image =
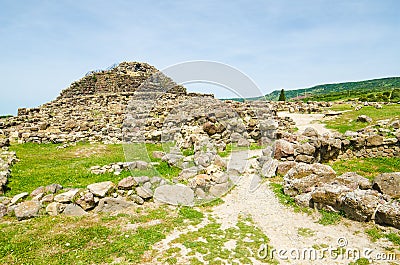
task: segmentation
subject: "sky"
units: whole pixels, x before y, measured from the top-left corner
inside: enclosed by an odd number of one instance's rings
[[[19,107],[35,107],[55,99],[61,91],[91,70],[104,69],[113,64],[125,61],[139,61],[146,62],[161,70],[178,63],[195,60],[208,60],[227,64],[239,70],[251,78],[264,94],[277,89],[291,89],[308,87],[319,84],[370,79],[400,75],[400,0],[372,0],[331,0],[191,1],[124,1],[120,0],[106,1],[101,0],[63,1],[42,0],[30,1],[0,0],[0,115],[11,114],[15,115]],[[201,88],[202,92],[215,93],[217,97],[231,97],[232,93],[215,85],[197,84],[188,86],[192,90]]]

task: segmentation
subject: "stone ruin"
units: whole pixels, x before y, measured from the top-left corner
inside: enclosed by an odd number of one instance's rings
[[[68,189],[59,194],[60,186],[55,184],[39,188],[30,194],[32,200],[22,201],[30,195],[26,192],[11,199],[2,199],[0,214],[14,211],[19,219],[30,218],[40,213],[42,204],[47,204],[46,213],[53,215],[63,213],[68,215],[85,214],[91,211],[110,211],[143,203],[152,198],[165,202],[167,194],[181,194],[168,199],[169,203],[193,205],[195,201],[208,200],[221,196],[232,187],[232,182],[226,172],[227,162],[216,154],[232,142],[238,146],[247,147],[254,143],[273,146],[264,150],[264,155],[258,159],[260,175],[264,177],[284,176],[286,194],[293,196],[298,204],[309,207],[345,212],[350,218],[361,221],[374,221],[399,228],[399,209],[398,196],[387,189],[382,179],[396,179],[392,184],[398,189],[398,174],[380,176],[373,182],[351,173],[339,176],[328,166],[320,164],[328,161],[357,157],[393,157],[399,155],[399,126],[395,124],[376,126],[357,132],[349,132],[345,134],[321,135],[309,127],[302,135],[294,134],[295,124],[289,117],[277,117],[277,111],[305,113],[321,112],[332,104],[325,102],[282,102],[250,101],[242,102],[217,100],[210,94],[188,93],[185,88],[177,84],[147,63],[122,63],[110,70],[92,72],[61,92],[58,98],[37,108],[19,109],[18,116],[0,120],[0,147],[5,147],[11,142],[62,143],[66,145],[80,141],[110,143],[176,142],[176,147],[168,153],[153,154],[172,166],[183,168],[177,180],[186,184],[172,185],[157,177],[149,178],[127,178],[116,185],[109,182],[91,184],[85,190]],[[110,165],[102,165],[89,169],[100,174],[111,169],[114,174],[137,167],[151,166],[143,161],[136,161],[126,152],[128,162],[121,162]],[[0,158],[0,184],[3,192],[10,173],[9,168],[16,159],[15,154],[5,153]],[[195,154],[188,158],[183,156],[180,150],[193,149]]]

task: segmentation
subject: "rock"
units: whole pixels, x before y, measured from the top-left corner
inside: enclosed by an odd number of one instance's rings
[[[126,209],[130,207],[134,207],[136,203],[126,201],[121,199],[107,197],[100,199],[100,200],[97,207],[96,207],[94,211],[97,212],[118,212]]]
[[[149,164],[147,162],[143,161],[136,161],[136,168],[140,170],[144,170],[148,168],[149,166]]]
[[[220,172],[217,172],[213,174],[212,173],[211,180],[212,180],[216,183],[219,184],[224,183],[229,181],[229,175],[224,172],[218,171]]]
[[[369,117],[365,115],[360,115],[359,117],[358,115],[357,121],[367,123],[371,123],[373,121],[372,118]]]
[[[165,152],[159,151],[153,151],[152,156],[157,159],[161,159],[165,154]]]
[[[295,156],[296,154],[296,153],[301,154],[307,155],[309,156],[313,156],[316,150],[314,146],[307,142],[308,143],[300,144],[295,150]]]
[[[396,172],[394,173],[385,173],[381,174],[374,179],[373,184],[373,188],[381,193],[388,195],[394,199],[400,199],[400,172]]]
[[[139,187],[137,187],[136,190],[137,195],[144,199],[149,199],[153,197],[153,191],[151,189],[141,186]]]
[[[47,213],[51,216],[55,216],[63,212],[66,206],[66,205],[61,203],[55,202],[51,202],[53,203],[48,204],[46,208],[46,213]]]
[[[209,135],[213,135],[217,133],[217,128],[214,123],[208,122],[207,122],[203,124],[203,128],[204,132],[205,132]]]
[[[0,218],[4,217],[7,213],[7,207],[4,205],[0,203]]]
[[[115,185],[110,181],[104,181],[106,182],[101,182],[88,185],[87,188],[88,190],[96,196],[103,198],[104,197],[115,189]]]
[[[342,184],[353,190],[358,188],[361,189],[365,190],[373,188],[372,187],[372,183],[366,178],[361,176],[354,172],[348,172],[341,175],[335,179],[335,182]]]
[[[51,184],[47,186],[46,185],[45,190],[46,194],[47,192],[49,193],[53,193],[53,194],[63,189],[63,187],[59,184]]]
[[[54,201],[56,202],[63,203],[67,203],[72,202],[74,198],[77,194],[79,191],[79,189],[72,189],[68,191],[57,195],[54,197]]]
[[[88,213],[84,211],[81,207],[76,204],[67,204],[65,207],[65,208],[62,213],[67,216],[80,216],[87,215]]]
[[[290,169],[294,167],[297,163],[293,161],[283,161],[278,163],[277,172],[278,175],[285,175]]]
[[[179,175],[179,179],[188,179],[193,177],[197,175],[198,174],[198,170],[200,170],[195,166],[192,167],[183,169],[180,173]]]
[[[280,139],[275,142],[274,158],[278,159],[278,160],[284,157],[290,156],[294,154],[294,149],[293,144],[285,140],[281,139]]]
[[[0,137],[0,148],[4,147],[8,147],[10,144],[9,138],[6,138]]]
[[[368,190],[354,190],[354,191],[346,193],[340,197],[341,210],[347,215],[345,216],[349,218],[358,221],[363,222],[371,220],[374,213],[380,203],[380,201],[376,191]]]
[[[163,161],[167,162],[170,166],[180,166],[182,164],[184,157],[183,155],[168,153],[170,154],[167,154],[162,157],[162,161]]]
[[[45,193],[45,187],[42,186],[35,189],[35,190],[31,192],[30,196],[33,197],[34,197],[41,193]]]
[[[42,203],[49,203],[53,202],[54,198],[54,194],[47,194],[49,195],[45,195],[40,201]]]
[[[82,209],[86,211],[94,208],[96,204],[93,193],[86,191],[81,196],[76,202],[76,204],[80,206]]]
[[[367,137],[366,141],[366,145],[369,146],[379,146],[383,144],[384,140],[384,138],[382,136],[378,135],[375,135]]]
[[[155,189],[154,196],[154,198],[158,201],[169,204],[174,205],[194,206],[194,193],[192,189],[186,186],[182,185],[164,185]]]
[[[150,181],[150,178],[147,176],[142,176],[138,177],[134,177],[134,180],[139,184],[143,184]]]
[[[132,189],[133,187],[138,186],[138,182],[131,176],[125,178],[120,181],[119,180],[118,187],[119,189],[128,190]]]
[[[246,139],[245,138],[241,138],[237,143],[237,146],[240,147],[248,147],[250,146],[250,142]]]
[[[214,162],[213,163],[217,166],[222,168],[225,169],[227,168],[227,164],[226,160],[225,160],[218,155],[216,155],[214,159]]]
[[[289,170],[284,177],[285,184],[284,187],[284,193],[293,196],[303,193],[312,191],[316,187],[323,185],[323,184],[332,182],[335,179],[336,175],[335,171],[329,166],[317,163],[313,164],[297,163],[296,166]]]
[[[264,163],[262,168],[261,171],[261,176],[267,178],[271,178],[275,176],[276,176],[276,172],[278,167],[279,162],[278,161],[274,159],[271,159]]]
[[[40,202],[36,201],[24,201],[26,202],[19,203],[14,209],[15,216],[16,216],[18,220],[22,220],[32,218],[37,216],[41,206]]]
[[[21,194],[16,195],[11,199],[10,204],[10,205],[14,205],[15,204],[21,200],[25,198],[30,194],[26,192],[22,192],[24,193],[19,193]]]
[[[311,127],[307,127],[302,134],[303,136],[312,137],[318,137],[318,133],[315,129]]]
[[[144,204],[144,199],[137,195],[135,194],[133,194],[130,196],[131,200],[140,205]]]
[[[300,206],[308,208],[309,207],[313,208],[314,207],[313,205],[312,198],[312,194],[310,191],[309,193],[305,193],[297,195],[296,195],[294,199],[296,204]]]
[[[226,183],[217,184],[210,187],[209,192],[212,195],[216,197],[219,197],[223,195],[229,191],[231,187],[231,186],[230,182],[224,182]]]
[[[314,156],[305,155],[303,154],[299,154],[301,155],[297,155],[295,159],[296,162],[308,163],[309,164],[313,163],[315,159]]]
[[[311,194],[312,199],[315,207],[319,209],[324,209],[332,211],[333,210],[335,211],[339,211],[341,206],[340,203],[341,203],[340,199],[342,195],[343,194],[347,192],[351,191],[348,187],[341,185],[324,184],[320,187],[317,187]]]
[[[394,202],[384,204],[379,207],[375,215],[375,222],[382,225],[387,225],[392,226],[398,229],[400,229],[400,202],[398,201],[392,201]]]

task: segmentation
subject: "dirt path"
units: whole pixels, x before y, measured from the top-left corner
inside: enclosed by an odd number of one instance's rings
[[[255,158],[249,159],[243,159],[247,157],[261,156],[261,150],[254,150],[234,155],[230,163],[236,170],[244,171],[243,175],[236,180],[236,187],[223,197],[224,203],[215,207],[207,216],[214,218],[221,224],[221,229],[225,230],[229,228],[236,227],[239,216],[251,216],[254,222],[270,240],[268,244],[269,250],[275,249],[274,258],[281,264],[348,264],[353,261],[353,257],[336,258],[334,253],[327,252],[342,247],[350,253],[357,251],[362,256],[364,251],[373,250],[372,255],[385,252],[385,247],[391,244],[387,242],[372,243],[365,233],[365,224],[344,219],[340,224],[325,226],[317,223],[319,212],[309,215],[302,213],[295,213],[292,209],[285,206],[280,203],[270,188],[268,182],[261,182],[250,166],[255,162]],[[170,245],[170,242],[182,235],[192,231],[196,231],[208,224],[210,220],[206,219],[196,227],[190,227],[181,231],[175,231],[154,247],[160,254],[172,247],[178,247],[182,249],[176,264],[187,264],[189,260],[185,255],[189,251],[181,244]],[[326,256],[322,259],[316,258],[301,257],[304,251],[312,252],[319,257]],[[253,264],[265,264],[258,260],[252,259]],[[279,257],[277,252],[281,250],[287,252]],[[301,260],[297,259],[296,253],[300,253]],[[392,264],[387,262],[372,264]],[[202,260],[200,253],[197,257]],[[295,254],[296,259],[290,257]]]
[[[331,134],[332,132],[331,130],[327,129],[323,123],[319,123],[323,120],[325,114],[302,114],[296,113],[282,112],[278,112],[278,116],[281,117],[291,117],[296,124],[296,127],[299,129],[298,132],[300,135],[307,127],[311,127],[315,129],[319,134],[323,134],[326,133]]]

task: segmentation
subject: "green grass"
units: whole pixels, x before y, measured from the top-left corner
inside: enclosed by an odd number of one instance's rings
[[[44,144],[26,143],[22,144],[11,145],[10,150],[15,151],[20,161],[13,166],[11,176],[9,179],[7,196],[11,196],[23,192],[30,192],[40,186],[45,186],[54,183],[58,183],[65,187],[72,187],[83,188],[92,183],[103,181],[112,181],[116,183],[123,178],[129,175],[136,176],[155,176],[160,175],[166,178],[171,179],[179,175],[180,169],[175,167],[169,167],[166,162],[161,162],[153,168],[143,170],[123,171],[118,177],[112,173],[107,173],[98,175],[92,174],[89,170],[91,166],[101,166],[116,162],[122,162],[126,161],[124,149],[123,145],[111,145],[80,143],[75,146],[71,146],[63,149],[56,149],[60,145],[50,144]],[[139,150],[131,160],[156,161],[151,155],[152,151],[163,150],[162,144],[146,144],[145,149],[136,148]],[[134,151],[131,146],[131,151]]]
[[[284,192],[283,185],[279,183],[270,183],[270,185],[273,191],[277,197],[280,203],[287,206],[291,207],[296,212],[301,212],[310,213],[311,211],[311,209],[309,208],[301,207],[296,204],[295,200],[291,196],[284,194]]]
[[[397,233],[393,232],[386,233],[377,227],[374,227],[366,230],[365,231],[370,238],[372,242],[376,242],[378,240],[382,238],[386,238],[394,244],[394,245],[399,246],[400,246],[400,234],[398,231]]]
[[[189,252],[185,256],[191,260],[191,264],[201,264],[195,255],[201,255],[207,264],[254,264],[249,257],[260,260],[257,254],[261,244],[265,244],[269,242],[268,238],[259,228],[255,226],[251,218],[249,217],[240,216],[236,226],[230,227],[226,229],[221,229],[221,225],[213,219],[205,226],[196,231],[192,231],[182,235],[170,242],[170,248],[175,249],[181,244],[187,248]],[[164,263],[171,258],[176,258],[180,251],[175,251],[172,253],[168,253]],[[224,247],[228,241],[234,241],[235,245],[230,250]],[[263,259],[262,262],[274,263],[274,261],[269,259]]]
[[[303,237],[311,237],[315,235],[315,231],[312,230],[308,228],[298,228],[298,235],[302,236]]]
[[[322,210],[321,211],[320,209],[321,217],[318,221],[319,224],[326,225],[334,225],[338,223],[342,220],[342,215],[341,215],[338,213]]]
[[[338,175],[342,174],[346,172],[355,172],[362,176],[363,176],[371,180],[373,180],[378,174],[382,173],[395,172],[399,171],[400,165],[400,158],[396,157],[390,158],[378,157],[376,158],[356,158],[344,160],[337,160],[329,163],[330,166],[336,171]]]
[[[338,116],[334,119],[325,121],[326,127],[332,129],[339,131],[340,133],[344,133],[349,130],[354,131],[364,128],[368,125],[368,123],[358,122],[357,117],[361,115],[366,115],[373,119],[374,124],[377,120],[391,119],[391,120],[400,118],[400,104],[388,105],[383,105],[383,109],[376,109],[375,107],[371,106],[362,107],[360,111],[356,111],[348,104],[339,104],[333,106],[331,109],[335,111],[351,110]]]
[[[88,216],[76,218],[61,216],[52,217],[46,216],[31,219],[25,222],[19,222],[11,218],[0,223],[0,264],[110,264],[116,260],[122,261],[117,264],[139,264],[143,262],[143,253],[151,249],[154,244],[165,238],[167,234],[176,228],[196,224],[202,217],[192,211],[190,213],[176,209],[171,210],[165,206],[154,209],[147,209],[143,207],[136,216],[121,214],[114,216],[103,215],[97,216]],[[136,220],[140,220],[143,225],[131,230],[123,229],[127,225]],[[146,220],[161,219],[162,223],[154,225],[146,225]]]
[[[369,260],[366,258],[361,258],[359,259],[358,259],[354,262],[350,262],[349,265],[366,265],[370,264]]]

